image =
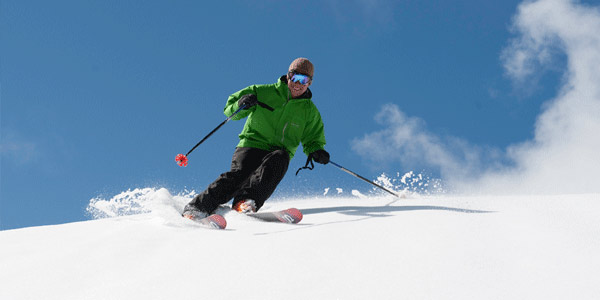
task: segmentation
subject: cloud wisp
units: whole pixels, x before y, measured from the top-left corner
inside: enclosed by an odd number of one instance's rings
[[[553,55],[560,52],[566,56],[564,79],[557,95],[544,103],[543,109],[536,121],[533,139],[511,145],[503,151],[470,144],[460,138],[442,138],[426,130],[423,120],[407,116],[395,105],[386,105],[375,118],[386,128],[353,141],[353,149],[359,153],[382,160],[394,159],[409,168],[414,161],[438,168],[444,180],[460,192],[511,193],[540,193],[547,194],[600,192],[600,111],[600,23],[600,9],[569,0],[524,1],[519,7],[513,21],[516,36],[503,51],[501,58],[507,73],[516,82],[525,82],[553,63]],[[381,147],[382,143],[390,147]]]
[[[39,151],[38,147],[34,142],[25,140],[18,134],[14,131],[5,129],[2,129],[0,141],[0,155],[2,159],[7,159],[4,161],[17,161],[21,164],[31,162],[39,156]]]

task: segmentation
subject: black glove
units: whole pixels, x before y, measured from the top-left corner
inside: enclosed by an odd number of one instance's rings
[[[326,164],[329,163],[330,160],[330,156],[328,152],[324,150],[320,149],[322,150],[318,150],[310,154],[315,162],[322,164]]]
[[[243,96],[238,100],[238,106],[240,107],[245,106],[244,110],[245,109],[248,109],[254,106],[258,103],[258,99],[257,99],[256,95],[252,94],[247,94]]]

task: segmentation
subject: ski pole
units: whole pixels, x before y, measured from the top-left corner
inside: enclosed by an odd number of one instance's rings
[[[330,160],[329,163],[330,163],[351,175],[352,175],[375,186],[397,197],[401,197],[399,195],[393,192],[374,182],[365,178],[365,177],[359,175],[349,170],[334,162]]]
[[[184,155],[182,154],[178,154],[175,159],[178,164],[178,165],[183,167],[187,166],[188,162],[187,156],[193,151],[201,144],[207,139],[215,132],[219,129],[226,123],[231,120],[234,116],[246,107],[246,105],[242,106],[230,116],[227,118],[214,129]]]

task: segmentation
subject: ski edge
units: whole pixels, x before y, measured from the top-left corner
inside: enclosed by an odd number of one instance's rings
[[[297,224],[303,219],[303,215],[301,211],[295,208],[291,208],[278,211],[271,211],[252,213],[246,214],[246,215],[256,219],[258,219],[269,222],[278,222],[290,224]]]
[[[201,219],[196,220],[187,217],[183,217],[185,218],[193,221],[203,226],[204,227],[213,229],[217,229],[221,230],[226,228],[227,227],[227,223],[226,219],[222,216],[218,214],[213,214]]]

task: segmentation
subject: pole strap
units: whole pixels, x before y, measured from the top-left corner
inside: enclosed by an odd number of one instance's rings
[[[307,159],[305,166],[298,169],[296,173],[296,177],[300,171],[304,169],[313,170],[314,168],[314,166],[312,154],[310,154]]]
[[[257,101],[258,105],[272,112],[274,111],[274,109],[268,105],[262,102],[258,101],[258,103]]]

